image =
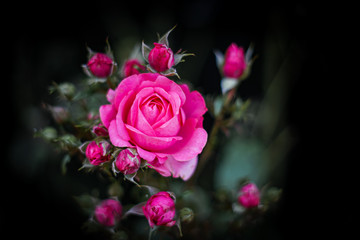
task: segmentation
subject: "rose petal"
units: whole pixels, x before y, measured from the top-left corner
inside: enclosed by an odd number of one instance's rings
[[[143,149],[138,146],[136,146],[137,151],[141,158],[145,159],[146,161],[150,162],[154,161],[155,157],[156,159],[156,154]]]
[[[155,135],[155,133],[153,129],[149,123],[146,116],[143,115],[142,111],[140,111],[140,105],[143,99],[154,93],[154,89],[152,88],[145,88],[136,94],[136,95],[129,112],[128,114],[127,121],[128,124],[134,127],[145,134],[150,136]]]
[[[113,102],[115,110],[116,109],[118,109],[120,102],[123,101],[124,97],[128,95],[129,95],[130,92],[136,92],[139,85],[140,78],[138,76],[143,75],[141,74],[139,75],[132,75],[122,80],[118,86],[115,90],[115,98]]]
[[[115,91],[113,89],[109,89],[107,95],[106,96],[107,100],[111,103],[113,103],[113,101],[115,97]]]
[[[126,135],[125,134],[121,134],[120,136],[118,129],[117,124],[115,120],[112,120],[108,129],[109,131],[109,135],[111,143],[115,146],[122,147],[135,147],[126,139]]]
[[[115,118],[116,114],[116,112],[112,105],[111,104],[109,105],[104,105],[100,106],[99,112],[101,121],[102,121],[103,125],[107,128],[109,127],[111,121]]]
[[[183,109],[185,113],[187,118],[197,118],[202,117],[202,115],[206,113],[207,110],[206,105],[204,99],[201,94],[197,91],[193,91],[191,92],[186,84],[181,84],[183,85],[180,85],[186,95],[186,101],[182,108]]]
[[[154,74],[150,76],[152,77],[147,78],[141,74],[139,76],[143,77],[141,78],[147,80],[140,83],[140,88],[147,87],[155,87],[162,88],[167,93],[171,95],[176,94],[180,99],[181,104],[180,105],[184,104],[186,100],[186,97],[182,89],[178,84],[164,76],[158,74]],[[154,79],[154,76],[156,76],[156,79]]]
[[[172,174],[173,177],[176,178],[180,177],[185,181],[187,181],[193,174],[196,168],[198,160],[198,156],[197,156],[193,158],[188,161],[178,161],[170,155],[164,165]]]
[[[177,141],[182,141],[182,136],[162,137],[148,136],[137,129],[125,123],[125,127],[129,130],[129,137],[130,135],[132,141],[142,148],[146,150],[148,149],[152,151],[153,152],[160,151],[169,147],[175,143]]]
[[[157,158],[155,161],[151,162],[149,167],[155,170],[163,176],[167,177],[171,176],[171,173],[169,168],[163,163],[167,162],[165,161],[162,163],[159,162]],[[167,155],[166,158],[164,159],[167,159]]]
[[[159,127],[155,129],[154,130],[157,136],[164,136],[162,137],[171,136],[175,136],[177,135],[179,131],[181,126],[180,123],[180,117],[178,113],[177,115],[176,115],[168,121],[163,124]]]
[[[170,119],[173,117],[173,113],[172,108],[170,104],[167,104],[166,108],[164,109],[163,110],[161,114],[158,117],[157,121],[152,125],[153,129],[155,129],[159,127],[165,123]]]
[[[183,140],[178,142],[165,151],[163,151],[173,156],[176,160],[181,161],[188,161],[196,156],[201,153],[207,141],[207,132],[202,128],[196,128],[197,124],[197,119],[187,119],[184,125],[181,129],[178,135],[183,137]]]
[[[177,92],[167,92],[162,88],[156,87],[153,89],[169,102],[172,108],[173,112],[174,115],[178,113],[180,108],[182,104],[181,98],[180,97]]]

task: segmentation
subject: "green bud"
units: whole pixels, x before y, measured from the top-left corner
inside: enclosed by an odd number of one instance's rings
[[[75,86],[71,83],[63,83],[59,85],[58,84],[58,89],[59,93],[67,99],[70,100],[74,97],[76,90]]]
[[[180,216],[181,222],[184,222],[188,223],[192,222],[192,221],[194,217],[194,213],[192,209],[185,207],[180,210]]]
[[[46,140],[49,141],[51,141],[55,139],[56,137],[57,139],[57,130],[55,128],[51,127],[45,127],[44,129],[37,131],[36,129],[35,132],[34,136],[37,137],[41,137]]]

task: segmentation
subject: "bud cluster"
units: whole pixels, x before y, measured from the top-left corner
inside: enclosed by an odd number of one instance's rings
[[[255,183],[247,182],[229,194],[224,191],[214,197],[213,193],[209,194],[196,184],[196,180],[207,161],[214,154],[218,143],[217,135],[221,130],[226,135],[230,135],[229,127],[234,127],[237,122],[243,121],[249,102],[244,102],[239,98],[234,100],[237,86],[249,75],[253,61],[252,55],[253,49],[252,44],[246,51],[235,43],[231,43],[223,55],[220,51],[215,52],[217,65],[222,78],[220,84],[223,95],[206,103],[201,93],[191,90],[187,84],[179,84],[170,78],[181,79],[175,67],[187,57],[194,55],[181,50],[175,51],[170,47],[168,38],[174,27],[148,46],[144,43],[136,45],[134,51],[124,60],[119,68],[115,56],[108,45],[104,52],[96,52],[88,48],[89,55],[87,61],[82,67],[88,78],[85,86],[68,83],[55,84],[50,89],[51,93],[58,93],[61,104],[57,106],[43,105],[59,127],[48,127],[35,133],[49,142],[57,144],[64,155],[61,167],[65,175],[68,162],[76,157],[80,159],[82,166],[79,170],[91,173],[100,178],[103,185],[109,184],[107,191],[92,190],[91,194],[76,198],[89,215],[88,224],[105,229],[111,234],[113,239],[127,239],[130,231],[125,230],[126,224],[122,224],[130,214],[145,217],[150,228],[150,236],[156,230],[176,226],[181,237],[181,225],[203,227],[214,226],[224,218],[228,218],[227,222],[233,224],[229,229],[236,228],[237,218],[251,219],[248,214],[260,213],[280,196],[279,191],[266,192],[260,191]],[[203,125],[204,115],[209,109],[216,122],[209,136]],[[187,182],[168,180],[173,178],[180,178]],[[210,199],[214,199],[215,208]],[[213,216],[220,217],[213,221]]]

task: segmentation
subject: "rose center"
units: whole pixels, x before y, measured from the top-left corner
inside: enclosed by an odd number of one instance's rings
[[[167,104],[159,95],[155,94],[149,98],[142,104],[141,109],[142,112],[144,116],[147,120],[150,125],[152,125],[158,121],[164,114],[163,113],[165,107],[164,104]]]

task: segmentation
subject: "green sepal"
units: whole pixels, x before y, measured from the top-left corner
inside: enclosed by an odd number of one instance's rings
[[[175,29],[176,25],[161,37],[159,37],[158,43],[163,44],[164,44],[169,47],[168,37],[171,32]]]

